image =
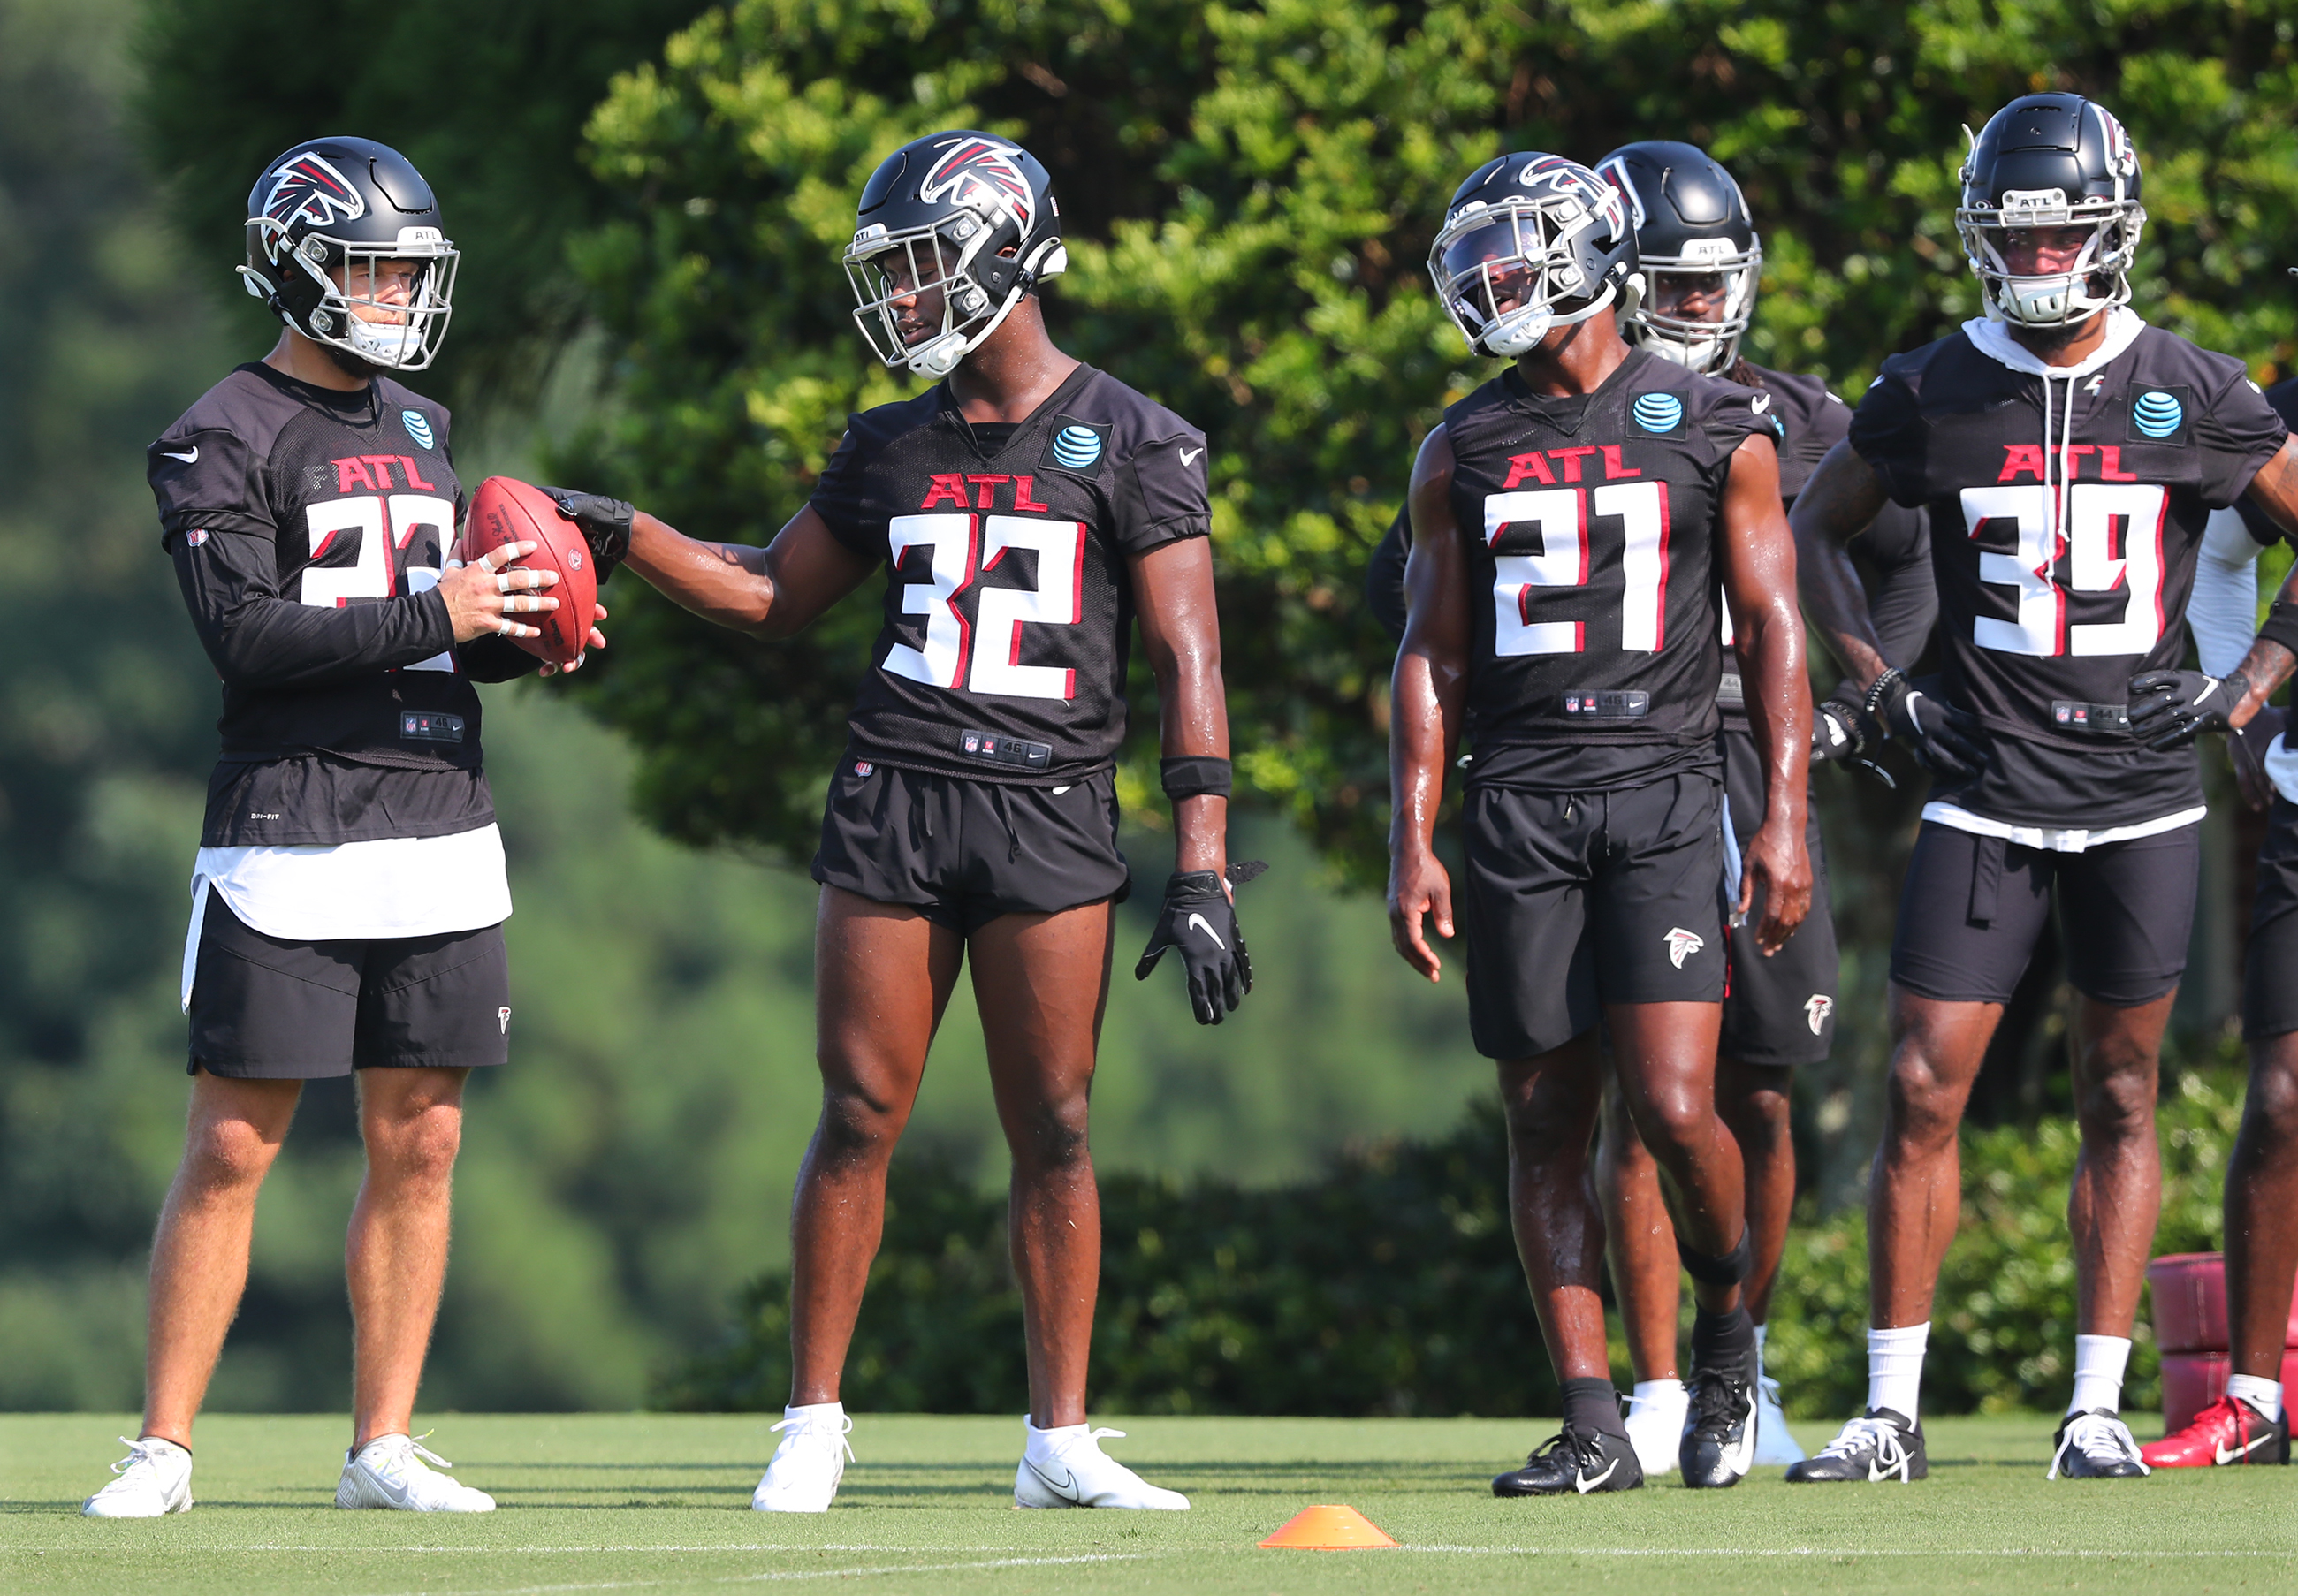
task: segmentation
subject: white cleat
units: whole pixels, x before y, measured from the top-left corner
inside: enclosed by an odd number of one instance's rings
[[[1128,1468],[1104,1454],[1098,1443],[1103,1437],[1123,1437],[1124,1432],[1080,1425],[1050,1431],[1034,1431],[1017,1471],[1014,1495],[1016,1506],[1026,1509],[1086,1508],[1185,1510],[1191,1505],[1184,1494],[1149,1484]]]
[[[853,1427],[853,1419],[840,1410],[836,1412],[788,1417],[770,1428],[784,1434],[751,1500],[752,1510],[775,1512],[825,1512],[831,1505],[842,1478],[844,1466],[855,1455],[845,1438]]]
[[[112,1467],[117,1478],[83,1502],[83,1516],[114,1518],[146,1518],[188,1511],[194,1503],[189,1488],[193,1454],[175,1443],[154,1436],[130,1441],[121,1436],[121,1443],[130,1448],[128,1457]]]
[[[380,1435],[355,1452],[349,1452],[335,1494],[335,1506],[343,1509],[380,1509],[438,1512],[492,1513],[496,1505],[492,1496],[434,1471],[453,1467],[405,1434]]]
[[[1789,1429],[1781,1402],[1779,1382],[1766,1376],[1758,1377],[1757,1438],[1754,1462],[1759,1466],[1785,1466],[1806,1460],[1806,1455]]]
[[[1688,1417],[1689,1393],[1681,1381],[1669,1381],[1647,1399],[1630,1398],[1624,1422],[1632,1445],[1648,1483],[1677,1468],[1680,1440]]]

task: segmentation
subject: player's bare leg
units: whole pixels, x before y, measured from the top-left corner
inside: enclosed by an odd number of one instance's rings
[[[396,1068],[358,1071],[360,1123],[368,1165],[347,1231],[346,1265],[354,1329],[354,1452],[379,1435],[407,1435],[446,1273],[451,1227],[452,1171],[459,1146],[462,1100],[467,1069]]]
[[[792,1407],[837,1402],[842,1369],[869,1271],[881,1238],[887,1167],[920,1087],[930,1046],[960,970],[964,947],[959,933],[904,906],[876,903],[835,887],[821,892],[816,934],[817,1062],[823,1081],[822,1113],[801,1165],[792,1211]]]
[[[976,932],[971,941],[972,975],[999,1115],[1013,1159],[1008,1245],[1023,1299],[1031,1422],[1042,1430],[1085,1422],[1086,1382],[1101,1251],[1100,1211],[1087,1137],[1088,1098],[1109,973],[1114,907],[1105,901],[1056,914],[1004,915]]]
[[[1604,1236],[1589,1181],[1589,1145],[1599,1112],[1601,1077],[1600,1054],[1592,1030],[1535,1058],[1500,1062],[1498,1073],[1509,1151],[1509,1195],[1512,1229],[1548,1352],[1560,1380],[1609,1379],[1603,1309],[1598,1288]]]
[[[1894,984],[1892,991],[1893,1054],[1887,1085],[1882,1139],[1871,1172],[1868,1213],[1872,1325],[1878,1329],[1920,1326],[1929,1320],[1938,1272],[1959,1220],[1960,1168],[1958,1133],[1967,1100],[2003,1009],[1998,1004],[1942,1001],[1917,996]]]
[[[1716,1111],[1715,1062],[1721,1016],[1720,1005],[1705,1003],[1609,1005],[1606,1010],[1624,1101],[1640,1136],[1658,1166],[1663,1190],[1677,1234],[1692,1251],[1711,1258],[1723,1259],[1739,1248],[1746,1228],[1742,1170],[1738,1148]],[[1741,1285],[1694,1278],[1693,1291],[1699,1306],[1712,1313],[1729,1313],[1741,1305]]]
[[[1647,1481],[1674,1469],[1689,1400],[1677,1362],[1682,1267],[1654,1161],[1629,1117],[1616,1076],[1607,1071],[1595,1178],[1604,1225],[1607,1260],[1629,1352],[1634,1383],[1623,1419]]]
[[[2226,1275],[2232,1365],[2227,1393],[2196,1414],[2189,1426],[2141,1449],[2143,1460],[2155,1468],[2287,1463],[2290,1391],[2281,1381],[2287,1322],[2298,1264],[2298,1030],[2271,1035],[2251,1041],[2248,1093],[2228,1171],[2224,1199]]]
[[[141,1434],[189,1448],[194,1421],[246,1283],[257,1195],[292,1121],[302,1083],[295,1080],[238,1079],[203,1072],[193,1077],[185,1155],[169,1189],[155,1236],[150,1277],[146,1404]]]
[[[1716,1110],[1740,1149],[1751,1253],[1744,1294],[1751,1319],[1759,1326],[1766,1322],[1769,1302],[1783,1254],[1796,1191],[1796,1163],[1791,1132],[1790,1071],[1785,1067],[1748,1064],[1726,1056],[1717,1061],[1715,1091]]]
[[[2078,1334],[2130,1338],[2161,1204],[2161,1164],[2155,1129],[2156,1087],[2161,1044],[2176,991],[2145,1005],[2112,1006],[2082,997],[2075,1016],[2072,1071],[2080,1145],[2067,1211],[2078,1262]]]

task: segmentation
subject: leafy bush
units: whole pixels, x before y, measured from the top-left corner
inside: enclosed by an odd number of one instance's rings
[[[1397,1142],[1343,1154],[1322,1178],[1275,1191],[1116,1175],[1102,1181],[1104,1254],[1090,1384],[1095,1406],[1105,1411],[1523,1416],[1555,1412],[1558,1396],[1502,1208],[1507,1160],[1497,1108],[1480,1103],[1454,1133],[1438,1142]],[[2075,1274],[2062,1213],[2078,1145],[2071,1122],[2048,1120],[2035,1128],[1968,1131],[1963,1141],[1963,1224],[1943,1271],[1924,1393],[1927,1410],[1948,1412],[2045,1406],[2062,1400],[2071,1377]],[[865,1410],[1014,1412],[1027,1408],[1020,1302],[1006,1264],[1004,1200],[979,1191],[929,1156],[897,1161],[884,1233],[846,1372],[845,1400]],[[1808,1209],[1792,1234],[1773,1315],[1768,1361],[1798,1416],[1834,1418],[1863,1403],[1867,1313],[1864,1219],[1855,1208],[1817,1223]],[[2240,1115],[2239,1095],[2191,1075],[2166,1093],[2160,1114],[2165,1178],[2158,1253],[2215,1247],[2225,1157]],[[748,1286],[727,1342],[675,1371],[657,1390],[658,1405],[686,1410],[772,1410],[786,1399],[789,1278],[776,1271]],[[2158,1361],[2143,1313],[2125,1397],[2132,1409],[2159,1404]]]

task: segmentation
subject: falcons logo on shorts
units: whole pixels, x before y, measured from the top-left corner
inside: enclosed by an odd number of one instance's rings
[[[1671,929],[1666,935],[1665,940],[1672,964],[1676,969],[1682,969],[1688,956],[1701,950],[1705,945],[1704,939],[1697,934],[1679,927]]]
[[[356,219],[367,212],[364,198],[324,156],[310,151],[290,157],[277,169],[272,186],[262,204],[262,215],[285,228],[298,219],[320,229],[336,219]]]
[[[1804,1005],[1811,1032],[1815,1036],[1819,1036],[1835,1005],[1831,996],[1822,994],[1813,994]]]
[[[922,200],[937,203],[946,194],[955,194],[955,203],[965,204],[974,196],[963,186],[970,184],[984,191],[980,201],[988,209],[1010,215],[1026,238],[1034,219],[1034,198],[1029,185],[1008,147],[980,137],[958,139],[933,166],[920,191]]]

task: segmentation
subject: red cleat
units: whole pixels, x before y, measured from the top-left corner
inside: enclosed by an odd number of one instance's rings
[[[2289,1457],[2289,1428],[2286,1416],[2271,1420],[2237,1398],[2223,1396],[2196,1414],[2186,1429],[2140,1448],[2140,1457],[2151,1468],[2199,1468],[2245,1464],[2287,1464]]]

